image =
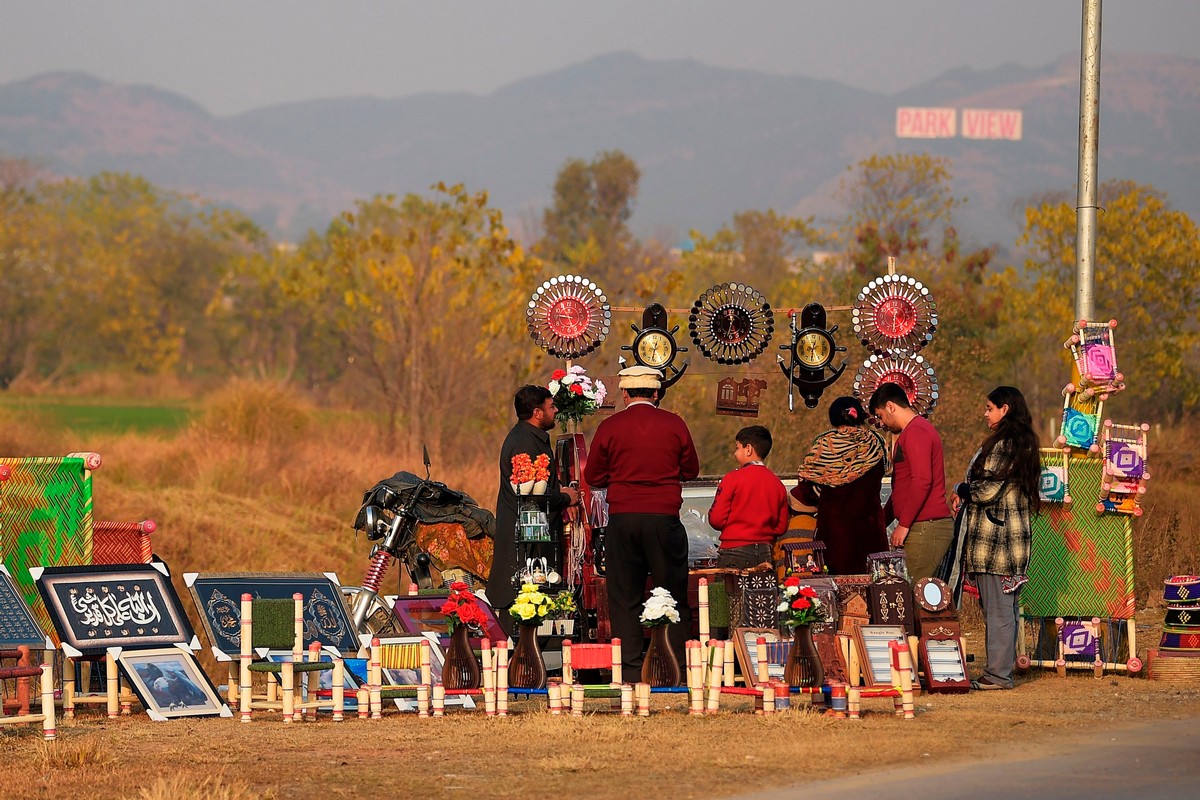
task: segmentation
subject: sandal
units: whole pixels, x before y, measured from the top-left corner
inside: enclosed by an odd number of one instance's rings
[[[1008,690],[1013,688],[994,683],[984,678],[973,680],[970,683],[971,688],[975,690]]]

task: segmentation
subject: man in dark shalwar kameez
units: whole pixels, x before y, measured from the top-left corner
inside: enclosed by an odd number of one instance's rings
[[[523,452],[533,460],[543,453],[550,458],[549,483],[546,493],[551,531],[560,531],[562,524],[562,510],[579,502],[578,490],[559,484],[549,432],[554,428],[557,409],[549,389],[543,386],[527,385],[517,390],[514,397],[514,406],[518,420],[505,439],[499,457],[499,489],[496,508],[496,526],[492,567],[489,575],[486,594],[502,627],[511,634],[514,621],[507,612],[519,589],[512,580],[518,569],[515,537],[518,513],[518,499],[510,484],[513,457]],[[532,557],[545,557],[553,563],[549,549],[562,545],[550,542],[533,545]]]

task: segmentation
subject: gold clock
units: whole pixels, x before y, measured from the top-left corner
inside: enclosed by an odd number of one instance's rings
[[[633,353],[636,361],[641,365],[659,369],[663,368],[672,361],[676,353],[677,347],[675,342],[668,332],[652,328],[643,330],[637,336],[633,344]]]
[[[824,368],[832,361],[835,353],[835,347],[832,337],[825,329],[817,328],[810,328],[799,332],[795,345],[795,353],[796,359],[805,369],[816,370]]]

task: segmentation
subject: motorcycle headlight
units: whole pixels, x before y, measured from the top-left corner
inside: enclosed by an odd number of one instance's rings
[[[374,506],[369,506],[365,509],[364,516],[364,530],[368,540],[373,541],[380,539],[386,534],[387,526],[380,509]]]

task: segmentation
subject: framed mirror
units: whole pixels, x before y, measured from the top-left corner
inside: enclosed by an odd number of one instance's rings
[[[927,612],[938,612],[946,610],[949,606],[951,601],[951,594],[946,584],[938,578],[924,578],[916,582],[914,589],[917,603]]]

